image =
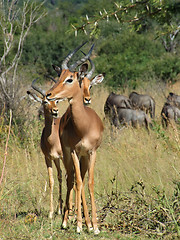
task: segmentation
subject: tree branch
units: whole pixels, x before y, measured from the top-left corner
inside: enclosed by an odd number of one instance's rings
[[[0,85],[2,90],[1,97],[4,95],[6,99],[10,100],[11,98],[12,102],[15,96],[16,88],[15,90],[16,80],[16,74],[18,66],[23,50],[24,43],[27,36],[33,24],[37,22],[47,14],[45,10],[41,11],[44,1],[38,5],[33,2],[30,4],[30,0],[25,1],[22,11],[22,19],[19,18],[20,10],[21,9],[17,9],[17,0],[12,0],[10,4],[7,0],[7,7],[4,6],[4,2],[5,1],[1,2],[2,9],[4,13],[0,20],[0,26],[2,29],[4,41],[4,53],[0,60]],[[16,31],[15,24],[17,24],[17,19],[19,19],[20,24],[21,28],[19,37],[18,38],[18,44],[17,49],[14,55],[15,56],[11,55],[12,60],[8,60],[8,62],[6,62],[7,57],[12,53],[12,49],[15,41],[17,42],[17,35],[15,39],[13,37]],[[6,8],[9,10],[7,14],[6,14]],[[9,74],[11,71],[11,81]],[[10,90],[8,84],[11,85]],[[9,3],[9,9],[8,7]]]

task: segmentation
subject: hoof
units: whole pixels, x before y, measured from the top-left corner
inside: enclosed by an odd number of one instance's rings
[[[67,229],[67,223],[63,222],[62,227],[63,229]]]
[[[94,235],[98,235],[100,232],[100,230],[98,228],[94,230]]]
[[[82,228],[78,226],[77,227],[77,233],[79,233],[80,234],[82,230]]]

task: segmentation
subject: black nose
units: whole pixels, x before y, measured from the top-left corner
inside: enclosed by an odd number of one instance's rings
[[[89,98],[86,98],[84,99],[86,104],[89,104],[91,102],[91,98],[87,99]]]
[[[58,109],[52,109],[52,111],[51,112],[53,117],[58,117]]]
[[[55,101],[57,99],[55,98],[51,98],[49,97],[53,95],[50,93],[49,92],[46,96],[47,100],[51,101]]]

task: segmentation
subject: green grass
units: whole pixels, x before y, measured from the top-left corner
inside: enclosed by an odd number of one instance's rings
[[[105,129],[102,144],[98,150],[95,171],[95,195],[99,227],[101,231],[100,235],[95,237],[92,233],[88,233],[85,225],[83,225],[83,232],[79,236],[76,232],[76,220],[74,219],[72,223],[68,221],[68,230],[61,230],[62,216],[55,215],[52,221],[48,219],[49,207],[49,192],[47,170],[45,164],[44,158],[39,145],[41,132],[43,127],[43,121],[36,120],[36,107],[32,107],[27,111],[27,106],[25,101],[24,105],[25,111],[28,117],[23,126],[16,125],[12,126],[8,147],[6,165],[2,184],[0,186],[0,239],[126,239],[177,239],[180,234],[180,220],[179,216],[180,208],[180,166],[179,162],[180,156],[180,145],[179,136],[180,130],[178,126],[171,127],[166,130],[162,129],[160,118],[160,111],[163,104],[162,98],[160,94],[151,89],[153,92],[157,103],[156,118],[149,135],[145,129],[133,129],[129,128],[118,131],[114,129],[112,132],[108,122],[104,120]],[[103,106],[108,93],[107,89],[95,88],[92,94],[92,106],[103,120],[104,117],[103,110]],[[5,150],[5,144],[9,127],[3,122],[3,116],[1,116],[0,129],[1,144],[0,145],[0,169],[2,169]],[[55,180],[54,199],[54,205],[57,206],[58,194],[58,186],[55,167],[53,167]],[[66,191],[65,180],[65,172],[62,165],[63,175],[63,200],[65,200]],[[90,211],[90,199],[86,188],[86,196],[88,205]],[[64,106],[60,105],[59,106],[62,113],[67,106],[67,102]]]

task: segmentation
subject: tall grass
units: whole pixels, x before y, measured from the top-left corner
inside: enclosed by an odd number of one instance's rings
[[[95,192],[98,215],[101,231],[99,239],[133,239],[135,234],[137,239],[154,238],[156,239],[161,237],[169,239],[178,237],[180,221],[179,215],[180,167],[179,161],[180,157],[180,147],[179,137],[180,129],[177,125],[165,130],[162,128],[161,123],[160,112],[164,101],[164,97],[161,91],[157,91],[157,87],[152,86],[148,86],[143,89],[139,89],[139,92],[146,92],[154,96],[156,103],[156,118],[149,135],[145,129],[141,129],[123,128],[121,131],[111,127],[108,122],[104,117],[103,109],[105,101],[110,91],[101,87],[97,87],[92,90],[92,107],[99,115],[103,121],[105,127],[102,144],[98,150],[95,171]],[[49,202],[48,177],[44,159],[39,146],[41,132],[43,127],[43,121],[39,121],[36,116],[37,105],[29,107],[27,113],[30,117],[25,121],[23,127],[15,123],[11,130],[7,154],[7,158],[3,180],[0,186],[0,239],[66,239],[70,238],[87,239],[93,239],[93,234],[89,234],[84,230],[81,236],[75,234],[75,223],[69,225],[69,230],[61,230],[61,225],[62,219],[56,215],[52,221],[48,220]],[[1,160],[0,163],[0,169],[3,169],[3,158],[5,151],[5,144],[8,131],[8,126],[4,125],[3,116],[1,116],[0,129],[1,142],[0,149]],[[58,196],[58,184],[56,176],[54,195],[55,206],[57,206]],[[62,165],[63,173],[63,199],[65,200],[66,191],[65,180],[65,172]],[[62,115],[68,104],[66,103],[59,103],[59,109]],[[86,190],[87,201],[90,209],[90,202],[88,196],[88,191]],[[129,91],[128,88],[125,92],[116,91],[128,95]],[[165,88],[163,91],[167,94],[170,88]],[[26,101],[23,108],[28,109]],[[54,175],[57,175],[54,167]],[[20,127],[23,131],[19,131]]]

